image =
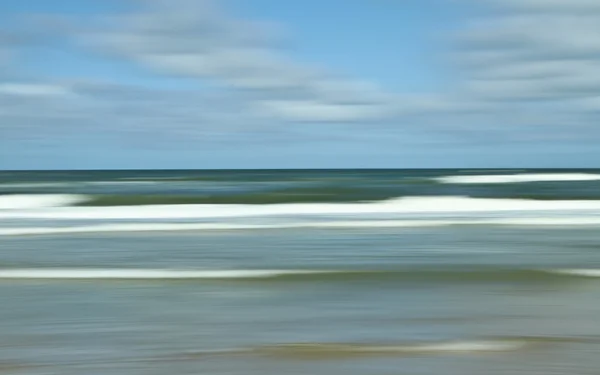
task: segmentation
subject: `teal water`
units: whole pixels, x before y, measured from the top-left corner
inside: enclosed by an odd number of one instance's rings
[[[0,210],[0,374],[347,374],[596,374],[599,366],[600,331],[597,322],[600,311],[600,206],[594,197],[600,186],[596,171],[271,171],[1,172]],[[331,190],[332,198],[301,199],[293,195],[275,202],[244,201],[248,194],[271,194],[307,187]],[[228,196],[229,201],[163,201],[179,196],[194,199]],[[453,177],[485,176],[486,182],[444,180]],[[342,191],[360,191],[359,197],[340,196]],[[517,198],[525,190],[539,198]],[[124,200],[102,205],[96,203],[111,198]],[[372,198],[381,191],[390,191],[389,197]],[[515,174],[528,181],[514,182]],[[127,198],[139,204],[122,204]]]

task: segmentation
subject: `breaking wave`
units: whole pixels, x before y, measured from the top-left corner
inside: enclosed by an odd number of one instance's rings
[[[262,355],[282,357],[324,359],[340,357],[373,356],[379,356],[437,354],[460,354],[514,351],[526,348],[530,343],[524,340],[476,340],[466,341],[457,341],[426,343],[386,344],[366,344],[320,343],[287,344],[259,347],[247,351],[248,353]]]
[[[181,270],[159,269],[104,269],[84,268],[70,269],[48,268],[47,269],[40,268],[36,269],[8,269],[0,270],[0,279],[118,279],[124,280],[128,279],[149,280],[156,279],[160,280],[195,279],[237,279],[270,278],[280,276],[310,274],[334,271],[302,270]]]
[[[77,220],[96,219],[184,219],[283,216],[313,216],[346,215],[352,216],[386,214],[404,214],[421,213],[444,214],[517,212],[572,211],[585,211],[593,213],[600,211],[600,200],[560,200],[546,201],[519,199],[497,199],[458,197],[407,197],[374,202],[350,203],[296,203],[255,205],[245,204],[207,204],[85,207],[64,207],[64,205],[87,199],[86,196],[61,195],[63,196],[26,196],[22,199],[17,196],[1,197],[2,201],[9,210],[0,210],[0,218],[13,219],[73,219]]]
[[[181,359],[195,359],[210,356],[251,355],[274,357],[282,359],[319,359],[324,360],[350,357],[385,356],[442,355],[454,354],[459,355],[510,352],[527,349],[540,345],[597,342],[597,339],[570,337],[561,337],[543,336],[533,337],[527,336],[505,337],[498,337],[458,340],[423,342],[378,343],[340,343],[318,342],[280,344],[234,349],[209,350],[181,355]]]
[[[95,233],[141,232],[216,231],[257,230],[314,228],[333,229],[390,228],[407,228],[476,225],[511,226],[550,226],[554,227],[593,226],[600,226],[600,218],[586,217],[579,218],[517,218],[495,219],[465,220],[374,220],[295,222],[276,224],[247,224],[225,223],[135,223],[103,224],[83,226],[57,227],[26,227],[0,228],[0,236],[58,235],[62,234]]]
[[[600,174],[578,173],[565,173],[563,174],[524,174],[502,175],[476,175],[466,176],[462,175],[441,177],[435,178],[436,181],[444,183],[455,184],[503,184],[512,183],[535,182],[564,181],[591,181],[600,180]]]
[[[592,279],[600,277],[600,269],[503,269],[482,267],[471,269],[439,269],[359,270],[312,269],[246,270],[209,270],[179,269],[131,269],[111,268],[107,269],[91,268],[10,268],[0,269],[0,279],[25,280],[177,280],[261,280],[322,281],[378,280],[432,282],[521,282],[526,283],[530,282],[553,281],[563,279]]]
[[[0,210],[8,210],[29,209],[66,206],[77,204],[87,200],[87,196],[66,194],[57,194],[53,195],[47,194],[36,195],[32,194],[30,195],[0,195]]]

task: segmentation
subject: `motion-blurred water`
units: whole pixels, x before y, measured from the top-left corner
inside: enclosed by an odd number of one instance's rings
[[[598,374],[600,342],[600,234],[600,171],[396,170],[343,171],[192,171],[0,172],[0,374],[292,374],[461,374]]]

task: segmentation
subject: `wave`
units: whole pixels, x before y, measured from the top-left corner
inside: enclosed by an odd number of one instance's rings
[[[118,279],[125,280],[129,279],[148,280],[212,279],[250,279],[271,278],[280,276],[310,274],[336,271],[302,270],[181,270],[159,269],[107,269],[81,268],[77,269],[39,268],[37,269],[8,269],[0,270],[0,279],[100,279]]]
[[[438,354],[460,354],[516,351],[527,347],[530,343],[525,340],[468,340],[463,341],[453,341],[434,343],[379,344],[309,343],[276,345],[254,348],[246,351],[250,354],[266,355],[270,356],[300,358],[319,358],[323,359],[349,356],[350,357],[376,355],[376,356]]]
[[[133,181],[85,181],[81,182],[82,184],[89,185],[109,186],[114,185],[152,185],[161,183],[161,181],[137,181],[131,180]]]
[[[181,231],[226,230],[255,230],[309,228],[355,228],[418,227],[450,225],[442,221],[348,221],[346,222],[340,221],[338,222],[320,222],[269,224],[245,224],[223,223],[147,223],[102,224],[100,225],[65,227],[34,227],[6,228],[0,229],[0,236],[48,235],[53,234],[98,233],[125,232],[158,232]]]
[[[555,274],[564,275],[568,275],[586,277],[600,277],[600,269],[560,269],[556,270],[548,271]]]
[[[510,226],[557,226],[561,227],[584,226],[600,226],[600,218],[584,218],[521,218],[474,220],[383,220],[311,222],[295,222],[276,224],[247,224],[225,223],[136,223],[104,224],[84,226],[58,227],[30,227],[0,228],[0,236],[58,235],[62,234],[95,233],[145,232],[208,231],[263,230],[282,229],[309,229],[313,228],[334,229],[389,228],[408,228],[454,226],[477,225]]]
[[[0,279],[11,280],[149,280],[236,280],[245,281],[256,280],[325,281],[380,280],[414,282],[518,282],[527,283],[531,282],[554,281],[564,279],[591,279],[600,278],[600,269],[498,269],[481,267],[473,269],[416,269],[384,270],[287,269],[271,270],[208,270],[178,269],[130,269],[112,268],[108,269],[90,268],[11,268],[0,269]]]
[[[0,196],[0,210],[32,209],[41,208],[67,206],[83,202],[88,199],[84,196],[79,195],[63,194],[50,195],[48,194],[43,194],[39,195],[10,195]]]
[[[517,199],[499,199],[456,197],[408,197],[372,202],[348,203],[296,203],[253,205],[247,204],[200,204],[92,207],[52,207],[89,199],[85,196],[65,195],[61,196],[41,196],[37,197],[23,196],[15,201],[15,196],[1,197],[9,208],[40,208],[42,209],[12,210],[0,210],[0,218],[17,219],[77,219],[81,220],[92,219],[185,219],[243,217],[286,216],[370,215],[379,214],[413,214],[420,213],[443,214],[559,211],[585,211],[594,213],[600,210],[600,200],[589,201],[583,200],[566,200],[548,201]]]
[[[262,204],[307,203],[372,201],[383,200],[393,198],[399,194],[388,191],[380,191],[368,188],[339,186],[318,186],[314,187],[295,187],[265,191],[249,192],[233,194],[177,195],[102,195],[92,196],[79,206],[136,206],[140,205],[209,204],[251,204],[255,205]]]
[[[71,183],[65,182],[39,182],[17,183],[10,183],[0,182],[0,189],[4,190],[5,189],[29,189],[48,188],[67,187],[71,185]]]
[[[286,359],[337,359],[347,357],[355,358],[359,356],[396,356],[466,354],[509,352],[532,348],[541,345],[577,343],[598,343],[597,338],[538,336],[521,336],[501,337],[478,338],[463,340],[433,341],[427,342],[373,343],[340,343],[318,342],[280,344],[234,349],[210,350],[180,355],[180,359],[196,359],[209,356],[252,355],[275,357]]]
[[[475,340],[471,341],[455,341],[434,343],[390,344],[385,345],[349,344],[313,343],[305,344],[290,344],[267,346],[252,350],[254,351],[263,354],[301,356],[310,356],[353,355],[384,354],[386,355],[395,354],[453,353],[498,352],[511,351],[521,349],[528,345],[528,341],[508,340]]]
[[[452,184],[500,184],[511,183],[534,182],[565,181],[589,181],[600,180],[600,174],[578,173],[565,173],[563,174],[525,174],[503,175],[483,175],[467,176],[461,175],[453,176],[449,176],[434,178],[437,182]]]

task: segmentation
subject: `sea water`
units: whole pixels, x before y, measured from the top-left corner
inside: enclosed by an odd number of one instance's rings
[[[597,374],[600,362],[600,170],[325,170],[187,171],[88,171],[0,172],[0,374],[233,374],[238,375],[397,374]]]

